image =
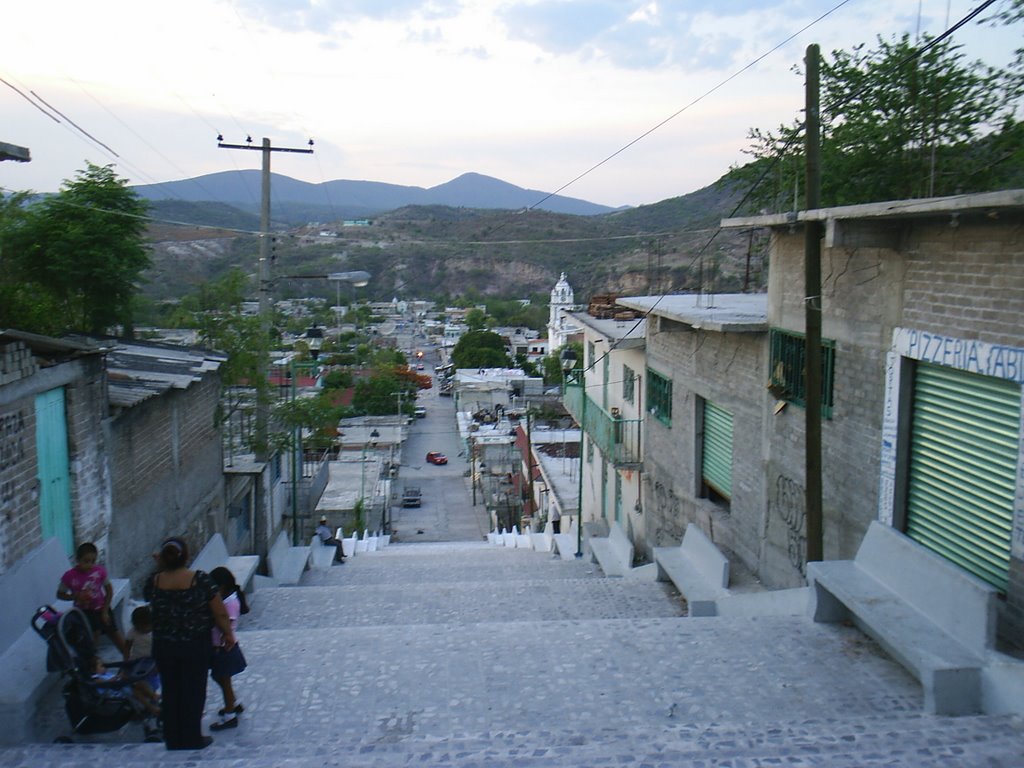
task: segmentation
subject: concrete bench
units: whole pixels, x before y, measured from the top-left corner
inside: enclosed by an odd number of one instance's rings
[[[532,549],[531,529],[529,526],[520,534],[516,528],[515,530],[515,542],[516,548],[528,549]]]
[[[611,524],[608,537],[592,537],[588,539],[592,562],[597,562],[607,577],[621,577],[627,574],[632,568],[634,549],[633,545],[617,521]]]
[[[26,555],[0,576],[0,591],[5,601],[4,614],[7,620],[0,622],[0,676],[0,745],[24,744],[31,737],[31,723],[38,702],[57,682],[59,676],[46,670],[46,644],[28,624],[39,606],[50,605],[60,611],[69,609],[73,603],[56,600],[55,595],[60,578],[70,566],[70,561],[58,539],[50,538]],[[130,582],[126,579],[111,579],[113,594],[111,610],[122,629],[126,626],[124,612],[130,592]]]
[[[809,612],[816,622],[832,622],[850,619],[922,683],[925,711],[946,716],[983,712],[982,675],[987,654],[995,642],[997,590],[889,526],[873,520],[853,560],[808,563],[807,576],[811,589]]]
[[[575,524],[569,528],[569,532],[553,534],[554,547],[561,559],[566,560],[570,560],[574,559],[577,551],[578,541],[578,530]]]
[[[223,536],[219,533],[215,533],[191,563],[192,570],[202,570],[208,573],[217,567],[227,567],[234,576],[236,582],[247,595],[253,591],[254,579],[260,560],[259,555],[243,555],[233,556],[229,555]]]
[[[286,531],[282,530],[275,539],[268,553],[268,569],[270,576],[276,580],[279,585],[297,585],[308,564],[311,553],[311,546],[300,546],[294,547],[290,545],[288,536]]]
[[[549,520],[546,524],[543,531],[539,533],[535,533],[531,532],[531,543],[532,547],[535,551],[546,552],[551,552],[554,544],[553,538],[554,534],[553,522]]]
[[[696,524],[689,523],[679,547],[656,547],[653,551],[659,581],[671,581],[686,599],[690,616],[713,616],[717,614],[716,602],[728,594],[729,572],[729,561]]]
[[[486,537],[489,544],[493,546],[497,546],[502,544],[501,534],[497,528],[493,531],[488,532]]]
[[[502,529],[501,537],[503,545],[507,548],[515,548],[515,538],[518,532],[514,531],[509,531]]]
[[[314,534],[311,539],[310,544],[310,553],[309,562],[311,568],[322,569],[328,569],[332,566],[337,554],[337,549],[333,544],[329,545],[325,545],[322,541],[319,535]]]
[[[343,538],[343,530],[339,527],[335,535],[335,537],[342,541],[343,545],[343,553],[346,558],[354,556],[357,550],[358,535],[354,532],[349,538]]]

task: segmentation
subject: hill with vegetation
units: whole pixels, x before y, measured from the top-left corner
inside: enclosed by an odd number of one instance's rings
[[[277,234],[273,245],[275,293],[278,297],[321,296],[334,302],[336,286],[320,276],[339,271],[367,270],[374,278],[359,296],[384,301],[393,297],[478,300],[490,297],[530,298],[544,303],[561,272],[566,272],[580,301],[594,294],[638,295],[698,290],[732,291],[761,289],[761,242],[744,233],[725,231],[714,237],[719,220],[732,212],[739,195],[727,184],[717,184],[691,194],[649,205],[595,216],[580,216],[533,209],[519,212],[436,205],[405,206],[380,215],[357,227],[337,222],[294,228]],[[143,290],[151,300],[168,300],[193,291],[202,283],[236,268],[255,277],[258,251],[257,236],[161,224],[153,233],[154,264]]]

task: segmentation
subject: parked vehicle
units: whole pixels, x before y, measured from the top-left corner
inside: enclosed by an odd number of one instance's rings
[[[444,465],[448,463],[448,460],[446,455],[442,453],[434,451],[426,453],[426,462],[437,465]]]
[[[415,417],[420,418],[424,418],[426,415],[426,408],[422,406],[416,406],[414,409],[414,413]]]
[[[410,486],[405,486],[403,489],[402,500],[402,507],[421,507],[422,495],[420,487]]]

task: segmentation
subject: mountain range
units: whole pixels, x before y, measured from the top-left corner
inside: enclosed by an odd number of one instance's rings
[[[582,200],[519,187],[495,178],[476,173],[465,173],[443,184],[428,188],[355,180],[336,180],[313,184],[278,174],[271,174],[272,214],[275,223],[291,225],[312,221],[332,221],[369,217],[408,206],[438,205],[459,208],[516,210],[536,208],[556,213],[591,216],[612,212],[616,209]],[[167,201],[225,204],[249,214],[259,215],[261,173],[258,169],[221,172],[178,181],[131,187],[138,195],[157,204]]]

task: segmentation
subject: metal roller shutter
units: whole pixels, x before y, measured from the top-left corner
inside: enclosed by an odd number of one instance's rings
[[[705,400],[703,417],[704,435],[702,451],[702,476],[705,483],[725,498],[731,498],[731,474],[733,439],[733,417],[729,412]]]
[[[916,365],[908,479],[907,535],[1004,592],[1007,586],[1019,437],[1021,389],[1017,383],[925,363]]]

